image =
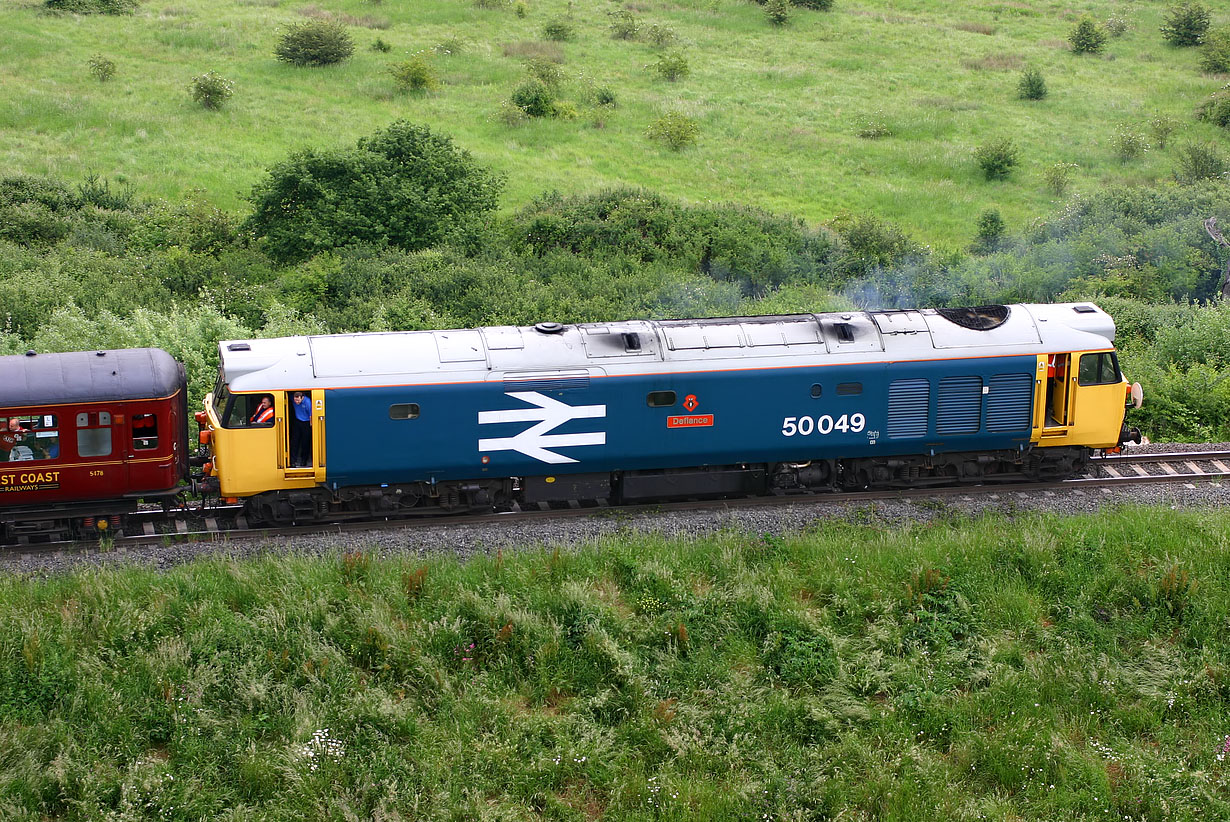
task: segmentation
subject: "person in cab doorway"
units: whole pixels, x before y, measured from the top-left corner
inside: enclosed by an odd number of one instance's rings
[[[267,425],[272,424],[274,415],[273,403],[273,399],[271,395],[263,395],[257,408],[250,419],[250,424],[254,426],[259,425]]]
[[[290,446],[292,467],[312,467],[311,398],[304,391],[295,391],[292,395],[292,407],[293,413],[290,417]]]

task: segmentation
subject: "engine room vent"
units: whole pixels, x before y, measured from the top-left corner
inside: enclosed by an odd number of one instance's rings
[[[1010,314],[1010,307],[1002,305],[986,305],[988,306],[953,308],[937,308],[937,313],[951,322],[968,329],[983,331],[995,329],[1002,325],[1008,318]]]

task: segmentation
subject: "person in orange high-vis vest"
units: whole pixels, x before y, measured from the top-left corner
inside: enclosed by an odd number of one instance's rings
[[[255,425],[261,425],[270,424],[273,420],[274,413],[273,404],[273,400],[271,394],[262,396],[260,404],[250,419],[250,424]]]

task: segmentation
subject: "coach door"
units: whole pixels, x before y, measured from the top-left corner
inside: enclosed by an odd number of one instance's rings
[[[93,491],[115,493],[119,491],[125,492],[129,490],[129,484],[125,429],[121,415],[117,418],[111,410],[92,407],[75,413],[75,450],[80,466],[80,476],[86,493]]]

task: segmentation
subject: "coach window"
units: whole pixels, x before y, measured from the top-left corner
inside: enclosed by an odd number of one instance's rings
[[[107,412],[82,412],[77,415],[77,451],[79,457],[92,457],[109,456],[112,452],[111,414]]]
[[[1121,381],[1117,360],[1114,354],[1110,352],[1081,355],[1078,371],[1078,383],[1082,386],[1113,384]]]
[[[0,416],[0,462],[32,462],[56,460],[60,455],[58,424],[56,415],[44,414],[4,418]]]
[[[676,405],[677,396],[675,391],[654,391],[647,394],[647,403],[649,407],[670,407]]]
[[[420,412],[420,406],[416,403],[405,403],[392,405],[389,412],[390,419],[397,420],[405,420],[418,419]]]
[[[133,446],[135,450],[149,450],[158,448],[158,424],[156,414],[136,414],[132,416],[133,438]]]

